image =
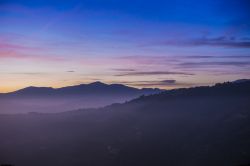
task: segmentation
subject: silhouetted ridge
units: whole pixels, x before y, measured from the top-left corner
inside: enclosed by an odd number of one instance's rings
[[[107,86],[108,84],[103,83],[99,81],[95,81],[97,82],[94,82],[86,85],[93,86]]]
[[[0,107],[1,105],[0,113],[16,113],[39,112],[60,112],[82,108],[96,108],[105,106],[109,105],[113,103],[122,103],[138,97],[142,95],[146,95],[158,93],[163,90],[157,89],[139,89],[131,87],[126,86],[121,84],[107,84],[100,82],[94,82],[89,84],[82,84],[78,85],[59,88],[41,87],[29,87],[13,92],[4,94],[0,94]]]
[[[206,97],[212,96],[216,97],[223,96],[249,96],[250,94],[250,81],[240,81],[236,83],[232,82],[218,83],[213,86],[205,86],[189,88],[183,88],[170,90],[162,92],[159,94],[155,94],[147,96],[142,96],[138,98],[133,100],[134,101],[140,101],[145,100],[150,101],[156,101],[168,99],[173,99],[195,97]]]
[[[54,92],[52,91],[56,90],[50,87],[37,87],[31,86],[23,89],[21,89],[16,91],[11,94],[13,94],[18,95],[18,94],[27,95],[41,95],[50,94]],[[8,93],[10,94],[12,93],[10,93]]]
[[[144,89],[139,89],[131,87],[126,86],[121,84],[106,84],[98,81],[88,84],[83,84],[59,88],[43,87],[29,87],[13,92],[8,93],[6,94],[10,96],[12,95],[16,96],[29,95],[57,95],[83,95],[92,94],[90,95],[107,93],[112,94],[118,94],[122,95],[127,94],[135,94],[135,93],[148,95],[146,94],[158,93],[162,91],[163,90],[157,89],[150,89],[152,88]]]
[[[231,83],[237,83],[250,82],[250,79],[238,79],[240,80],[236,80]]]

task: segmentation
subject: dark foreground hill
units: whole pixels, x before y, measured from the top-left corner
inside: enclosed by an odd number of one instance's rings
[[[29,87],[13,92],[4,94],[0,94],[0,114],[22,113],[35,112],[42,112],[49,113],[58,112],[62,112],[74,109],[83,108],[95,108],[108,105],[114,103],[118,103],[127,101],[133,99],[142,95],[146,95],[158,93],[163,90],[157,89],[146,88],[140,89],[130,87],[120,84],[110,84],[110,85],[99,82],[93,82],[95,83],[77,85],[60,88],[55,89],[50,87]]]
[[[55,114],[36,114],[14,115],[4,115],[0,116],[0,162],[12,164],[18,166],[56,166],[66,166],[70,165],[79,166],[164,166],[237,166],[250,164],[250,81],[220,84],[212,87],[202,87],[187,89],[174,90],[146,97],[141,97],[132,101],[122,104],[116,104],[99,109],[87,109]]]

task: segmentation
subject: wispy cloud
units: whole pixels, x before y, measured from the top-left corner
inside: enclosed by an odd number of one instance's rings
[[[152,81],[141,81],[126,83],[133,86],[143,86],[141,87],[150,86],[148,87],[155,86],[171,86],[176,85],[176,80],[174,80],[170,79],[172,80],[168,80]]]
[[[6,41],[0,38],[0,58],[27,58],[30,56],[23,54],[23,52],[36,51],[42,51],[38,48],[30,47],[19,44],[14,44]]]
[[[214,66],[232,66],[241,67],[250,66],[250,62],[244,61],[226,61],[222,62],[187,62],[179,64],[179,66],[187,68],[205,67]]]
[[[115,68],[110,70],[117,71],[126,72],[137,71],[135,69],[123,68]]]
[[[3,42],[0,42],[0,49],[9,50],[18,50],[16,49],[21,50],[36,50],[34,51],[42,50],[41,48],[37,47],[30,47],[18,44],[13,44],[5,42],[1,41]]]
[[[139,76],[154,75],[195,75],[192,73],[181,72],[165,71],[151,71],[147,72],[126,72],[115,75],[116,76]]]
[[[26,57],[28,56],[19,54],[15,51],[11,51],[1,50],[0,48],[0,59],[6,58],[4,59],[9,58],[28,58]]]
[[[29,54],[19,53],[15,51],[4,51],[0,50],[0,59],[19,59],[28,60],[43,61],[56,62],[60,62],[65,61],[65,58],[61,57],[51,56],[46,55],[42,56],[43,55],[37,55]]]
[[[193,55],[191,56],[186,56],[182,57],[182,58],[201,59],[211,59],[209,58],[218,59],[228,59],[226,58],[231,59],[246,58],[246,59],[250,58],[250,55],[230,55],[216,56],[209,56],[197,55]]]
[[[195,84],[183,82],[178,82],[177,80],[173,79],[167,79],[165,80],[159,80],[143,81],[134,81],[128,82],[130,81],[122,82],[118,82],[124,84],[125,84],[129,86],[144,87],[183,87],[181,86],[186,87],[192,86]]]
[[[56,56],[47,54],[47,55],[43,55],[37,53],[44,51],[44,54],[46,53],[47,49],[40,47],[31,46],[27,46],[23,44],[18,44],[10,42],[11,41],[4,40],[0,38],[0,59],[11,59],[9,58],[16,59],[20,59],[33,60],[52,61],[64,61],[65,59],[61,57]]]
[[[179,59],[177,57],[165,55],[166,56],[152,55],[148,56],[142,55],[135,55],[133,56],[125,56],[119,57],[119,59],[124,60],[130,61],[135,63],[142,64],[150,65],[151,64],[156,64],[160,65],[161,64],[165,64],[167,62],[169,64],[177,62],[179,62]]]
[[[244,40],[235,38],[235,37],[220,36],[218,37],[213,37],[207,38],[209,37],[204,37],[192,39],[177,39],[161,41],[158,41],[146,44],[140,45],[143,46],[187,46],[187,47],[191,46],[195,47],[196,46],[203,46],[220,47],[239,48],[250,48],[250,39],[249,41],[246,37]]]
[[[13,73],[9,73],[7,74],[20,75],[47,75],[50,73],[44,72],[11,72]]]

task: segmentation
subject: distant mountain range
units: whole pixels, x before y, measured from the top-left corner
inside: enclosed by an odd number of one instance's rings
[[[163,166],[167,165],[174,166],[244,166],[250,165],[250,80],[244,80],[217,84],[213,86],[186,88],[171,90],[147,96],[142,96],[133,100],[119,104],[113,104],[102,108],[82,109],[53,114],[35,113],[16,115],[0,115],[0,148],[1,152],[0,161],[16,165],[35,166],[54,165],[66,166],[71,165],[112,166]]]
[[[148,88],[139,89],[130,87],[120,84],[107,84],[100,82],[94,82],[89,84],[83,84],[74,86],[70,86],[61,88],[41,87],[29,87],[12,92],[3,94],[0,95],[0,104],[1,108],[0,113],[14,113],[37,112],[60,112],[80,108],[93,108],[100,107],[114,103],[118,103],[127,101],[142,95],[146,95],[158,93],[164,91],[156,88]]]
[[[73,86],[69,86],[60,88],[42,87],[32,87],[34,86],[29,87],[5,94],[7,96],[47,96],[45,95],[53,96],[60,95],[64,96],[71,95],[80,95],[78,96],[87,95],[104,95],[102,94],[109,95],[128,95],[132,94],[133,95],[138,94],[140,95],[145,94],[145,95],[149,94],[158,93],[163,91],[157,88],[145,88],[139,89],[131,87],[126,86],[121,84],[107,84],[100,82],[94,82],[89,84],[84,84]]]
[[[163,90],[156,88],[145,88],[139,89],[131,87],[126,86],[121,84],[107,84],[100,82],[95,82],[88,84],[84,84],[59,88],[43,87],[29,87],[12,92],[8,93],[4,93],[0,94],[0,107],[1,105],[0,113],[16,113],[39,112],[62,112],[75,109],[86,108],[96,108],[106,106],[115,103],[121,103],[135,99],[136,101],[140,100],[145,96],[151,95],[144,100],[159,100],[162,98],[167,98],[171,97],[176,98],[181,98],[185,96],[191,97],[191,96],[204,94],[212,96],[232,93],[235,95],[239,93],[249,93],[244,87],[242,90],[238,89],[233,90],[239,84],[248,84],[250,81],[249,79],[243,79],[221,84],[219,83],[212,87],[205,86],[201,87],[187,88],[176,89],[170,90]],[[141,98],[137,98],[141,96]]]

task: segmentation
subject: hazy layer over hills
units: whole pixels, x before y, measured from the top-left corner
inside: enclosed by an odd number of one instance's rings
[[[52,166],[56,165],[65,166],[72,165],[111,166],[164,166],[168,165],[173,166],[238,166],[250,163],[250,81],[241,81],[239,82],[219,84],[212,87],[201,87],[185,89],[180,89],[163,92],[160,94],[143,97],[121,104],[116,104],[98,109],[84,109],[80,110],[54,114],[1,115],[0,118],[0,161],[4,163],[8,163],[20,166]]]
[[[85,108],[95,108],[108,105],[114,103],[118,103],[127,101],[140,96],[145,95],[157,93],[161,92],[161,90],[157,89],[143,88],[145,89],[138,89],[119,84],[112,84],[110,85],[99,82],[95,82],[90,84],[81,84],[81,85],[65,87],[56,89],[48,87],[29,87],[13,92],[4,94],[0,94],[0,113],[16,113],[39,112],[61,112],[70,110],[74,109]]]

